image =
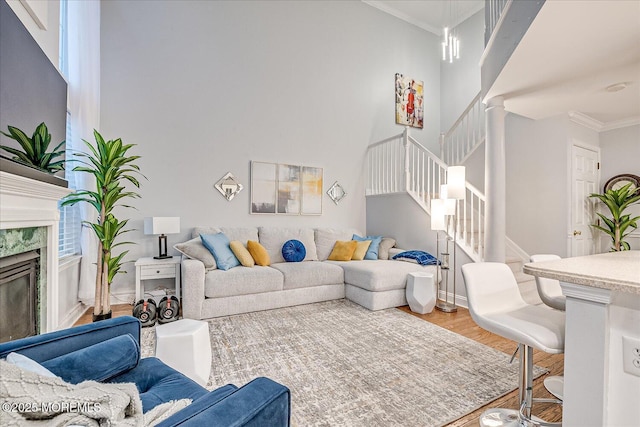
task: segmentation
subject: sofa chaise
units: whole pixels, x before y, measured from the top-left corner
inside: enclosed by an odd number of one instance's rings
[[[328,259],[337,241],[350,241],[357,231],[326,228],[224,227],[196,227],[192,232],[192,241],[173,246],[183,253],[182,270],[183,314],[186,318],[203,319],[337,299],[347,298],[371,310],[377,310],[406,305],[405,289],[408,273],[429,272],[435,275],[436,267],[389,259],[393,255],[399,253],[401,249],[380,247],[377,258],[358,261],[332,261]],[[199,245],[199,235],[223,233],[232,241],[239,241],[246,245],[247,241],[257,241],[267,250],[270,260],[270,266],[236,267],[223,271],[187,249],[188,244]],[[302,262],[285,262],[282,253],[283,243],[293,239],[303,242],[307,254]],[[207,256],[206,249],[201,248]]]
[[[144,414],[162,403],[183,399],[191,399],[192,403],[159,423],[158,427],[184,426],[288,426],[290,422],[290,393],[287,388],[267,378],[257,378],[240,388],[229,384],[210,392],[189,378],[173,369],[154,357],[140,359],[140,335],[141,325],[138,319],[129,316],[125,316],[0,344],[0,360],[14,351],[38,363],[68,383],[75,384],[88,380],[104,383],[136,383]],[[8,395],[3,392],[11,386],[3,380],[2,404],[7,404]]]

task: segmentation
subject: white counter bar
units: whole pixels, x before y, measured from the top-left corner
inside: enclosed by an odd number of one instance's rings
[[[565,342],[563,426],[573,427],[602,426],[619,427],[640,425],[640,378],[623,371],[622,336],[640,340],[640,251],[626,251],[526,264],[523,272],[536,276],[560,280],[562,289],[567,298]]]

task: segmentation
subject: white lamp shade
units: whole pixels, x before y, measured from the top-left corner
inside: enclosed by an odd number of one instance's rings
[[[456,199],[448,199],[448,192],[447,185],[441,185],[440,199],[444,200],[444,205],[445,205],[444,209],[445,213],[443,214],[451,216],[456,214]]]
[[[465,166],[450,166],[447,170],[447,192],[448,198],[456,199],[460,200],[465,198],[466,189],[465,186]]]
[[[435,231],[439,231],[446,230],[445,221],[445,205],[444,200],[440,199],[431,199],[431,229]]]
[[[180,217],[145,217],[144,220],[144,234],[148,235],[169,234],[175,234],[180,232]]]

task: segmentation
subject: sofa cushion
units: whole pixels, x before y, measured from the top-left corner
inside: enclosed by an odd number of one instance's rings
[[[254,267],[238,267],[227,271],[213,270],[205,274],[205,297],[212,298],[252,294],[276,291],[282,290],[284,279],[282,273],[270,267],[256,266]]]
[[[368,249],[364,259],[369,260],[378,260],[378,252],[380,243],[383,237],[381,236],[368,236],[362,237],[354,234],[352,238],[353,240],[360,241],[370,240],[371,242]]]
[[[334,247],[328,259],[334,261],[350,261],[357,247],[357,242],[353,240],[347,241],[336,241]]]
[[[370,291],[374,292],[405,288],[408,274],[412,272],[433,272],[435,276],[435,266],[421,266],[417,264],[390,260],[366,260],[359,262],[342,262],[326,261],[343,267],[344,273],[344,282],[361,288]]]
[[[144,413],[158,405],[172,400],[187,399],[195,400],[209,392],[206,389],[184,375],[165,364],[155,357],[141,359],[138,366],[121,375],[113,378],[108,382],[115,383],[135,383],[140,395]]]
[[[282,255],[286,262],[299,262],[303,261],[306,255],[306,250],[304,244],[298,240],[293,239],[284,243],[282,250]]]
[[[323,262],[285,263],[272,264],[272,268],[276,269],[282,273],[284,277],[284,289],[291,289],[316,286],[340,284],[344,283],[344,273],[342,268],[336,265]]]
[[[260,266],[269,266],[271,263],[269,255],[265,248],[257,241],[249,240],[247,243],[247,248],[249,252],[253,258],[256,264]]]
[[[378,251],[378,259],[386,260],[390,259],[389,253],[390,249],[394,247],[396,243],[395,239],[387,237],[383,237],[382,241],[380,243]]]
[[[315,241],[318,260],[323,261],[327,260],[337,240],[343,241],[352,240],[352,235],[358,233],[354,230],[341,230],[329,228],[319,228],[315,230]]]
[[[236,257],[244,267],[252,267],[256,264],[251,254],[247,249],[243,243],[239,241],[230,241],[230,248]]]
[[[234,254],[230,247],[230,241],[224,233],[218,233],[216,234],[201,234],[200,236],[203,244],[214,256],[218,268],[226,271],[241,264]]]
[[[122,373],[128,371],[136,366],[140,357],[140,348],[138,343],[130,334],[124,334],[43,362],[43,366],[67,382],[75,384],[88,380],[92,380],[100,382],[105,381]]]
[[[255,227],[212,227],[198,226],[193,229],[192,233],[192,237],[199,237],[200,234],[214,234],[222,232],[228,237],[230,241],[238,240],[245,244],[249,240],[258,240],[258,229]]]
[[[180,243],[173,246],[176,250],[188,258],[200,260],[204,265],[206,270],[211,270],[217,268],[215,260],[212,253],[203,245],[200,236],[198,236],[186,242]]]
[[[310,228],[300,228],[302,229],[292,228],[260,227],[259,232],[260,242],[265,248],[269,254],[271,263],[280,263],[285,261],[282,255],[282,248],[285,242],[289,240],[294,239],[301,241],[305,245],[306,255],[303,261],[314,261],[318,260],[314,237],[314,230]]]

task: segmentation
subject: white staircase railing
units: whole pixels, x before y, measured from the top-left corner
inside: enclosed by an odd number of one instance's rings
[[[460,165],[466,160],[485,139],[485,109],[479,92],[455,123],[452,125],[451,129],[441,136],[440,142],[441,146],[440,158],[449,165]]]
[[[367,165],[366,196],[407,192],[429,215],[431,200],[439,197],[440,186],[446,182],[447,164],[409,135],[407,127],[404,132],[370,145],[367,151]],[[470,184],[466,182],[466,198],[457,205],[457,244],[475,261],[481,261],[484,253],[484,225],[485,199],[483,194]]]

